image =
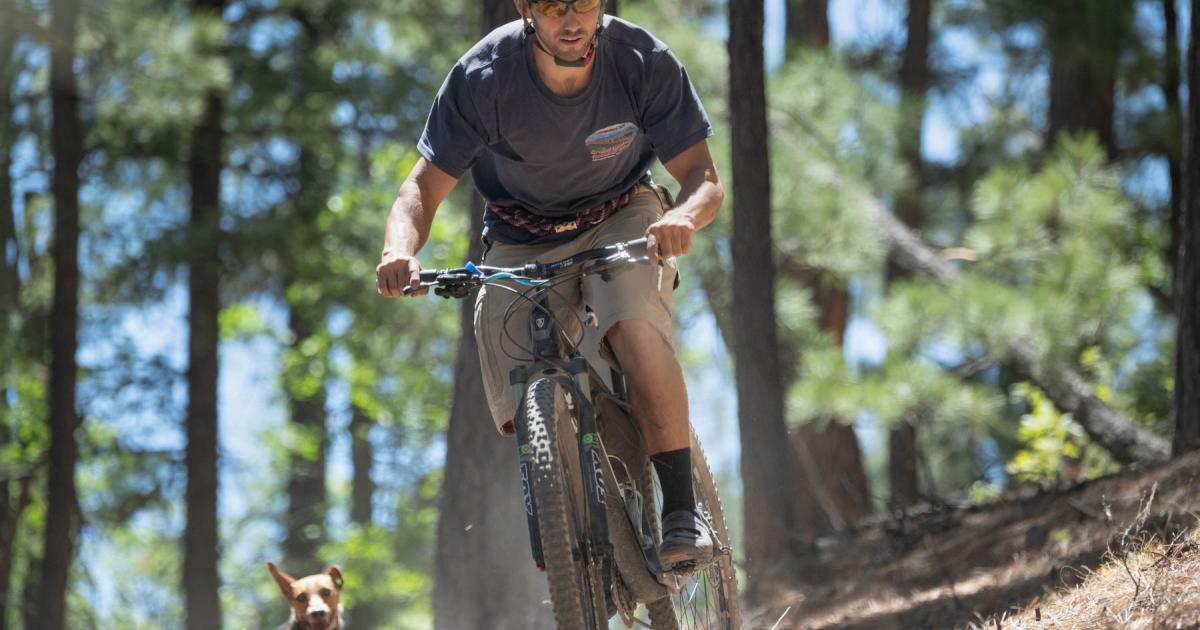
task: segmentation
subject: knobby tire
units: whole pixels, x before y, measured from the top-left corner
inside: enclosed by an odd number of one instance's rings
[[[574,422],[567,404],[567,396],[562,384],[553,378],[537,378],[527,389],[524,412],[534,463],[531,485],[535,500],[553,612],[558,630],[606,630],[608,626],[605,598],[605,584],[598,564],[585,556],[583,543],[587,520],[583,504],[582,487]]]

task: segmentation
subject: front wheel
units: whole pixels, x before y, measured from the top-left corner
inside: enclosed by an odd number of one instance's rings
[[[556,378],[543,377],[535,380],[526,391],[524,418],[533,458],[533,469],[529,480],[534,501],[554,616],[559,630],[603,630],[607,628],[605,589],[599,561],[587,548],[587,519],[583,501],[576,428],[568,402],[568,392]]]
[[[741,615],[729,535],[720,501],[705,455],[693,431],[691,438],[694,489],[697,506],[710,523],[716,535],[714,542],[716,557],[713,563],[684,579],[676,579],[672,596],[647,604],[652,626],[655,630],[697,629],[712,630],[741,630]],[[648,506],[649,521],[656,541],[661,543],[661,531],[659,521],[654,515],[660,502],[661,493],[655,476],[649,473],[653,466],[648,466],[646,480],[654,479],[644,496],[654,497],[654,506]]]

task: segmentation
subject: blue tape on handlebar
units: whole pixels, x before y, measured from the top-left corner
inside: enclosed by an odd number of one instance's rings
[[[464,268],[474,275],[481,276],[486,275],[482,271],[477,268],[473,262],[468,262]]]

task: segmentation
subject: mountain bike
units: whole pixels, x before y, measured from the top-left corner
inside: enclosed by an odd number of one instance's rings
[[[513,369],[509,376],[518,413],[515,424],[524,503],[533,560],[547,574],[554,616],[561,630],[599,630],[609,628],[609,619],[618,615],[625,625],[660,629],[695,628],[729,630],[740,629],[740,613],[730,539],[715,485],[694,431],[691,443],[696,502],[714,540],[713,562],[664,573],[657,553],[662,535],[657,506],[661,504],[661,490],[630,407],[624,379],[616,362],[609,366],[607,382],[581,352],[582,336],[569,339],[548,301],[555,288],[597,273],[604,279],[624,265],[651,264],[645,238],[580,252],[560,261],[508,268],[469,264],[462,268],[421,271],[421,285],[446,298],[463,298],[482,284],[512,292],[514,298],[504,316],[504,330],[523,304],[530,304],[528,323],[532,347],[522,348],[532,360]],[[575,313],[582,323],[596,325],[593,316]],[[509,341],[524,345],[508,334]],[[645,616],[637,607],[644,603]]]

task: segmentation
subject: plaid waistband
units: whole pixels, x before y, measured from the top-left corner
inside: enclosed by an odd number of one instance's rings
[[[592,227],[602,222],[618,210],[630,203],[643,183],[639,181],[621,195],[578,213],[573,217],[566,219],[558,217],[548,217],[535,214],[520,206],[501,206],[488,202],[485,207],[504,221],[537,236],[543,236],[576,231]]]

